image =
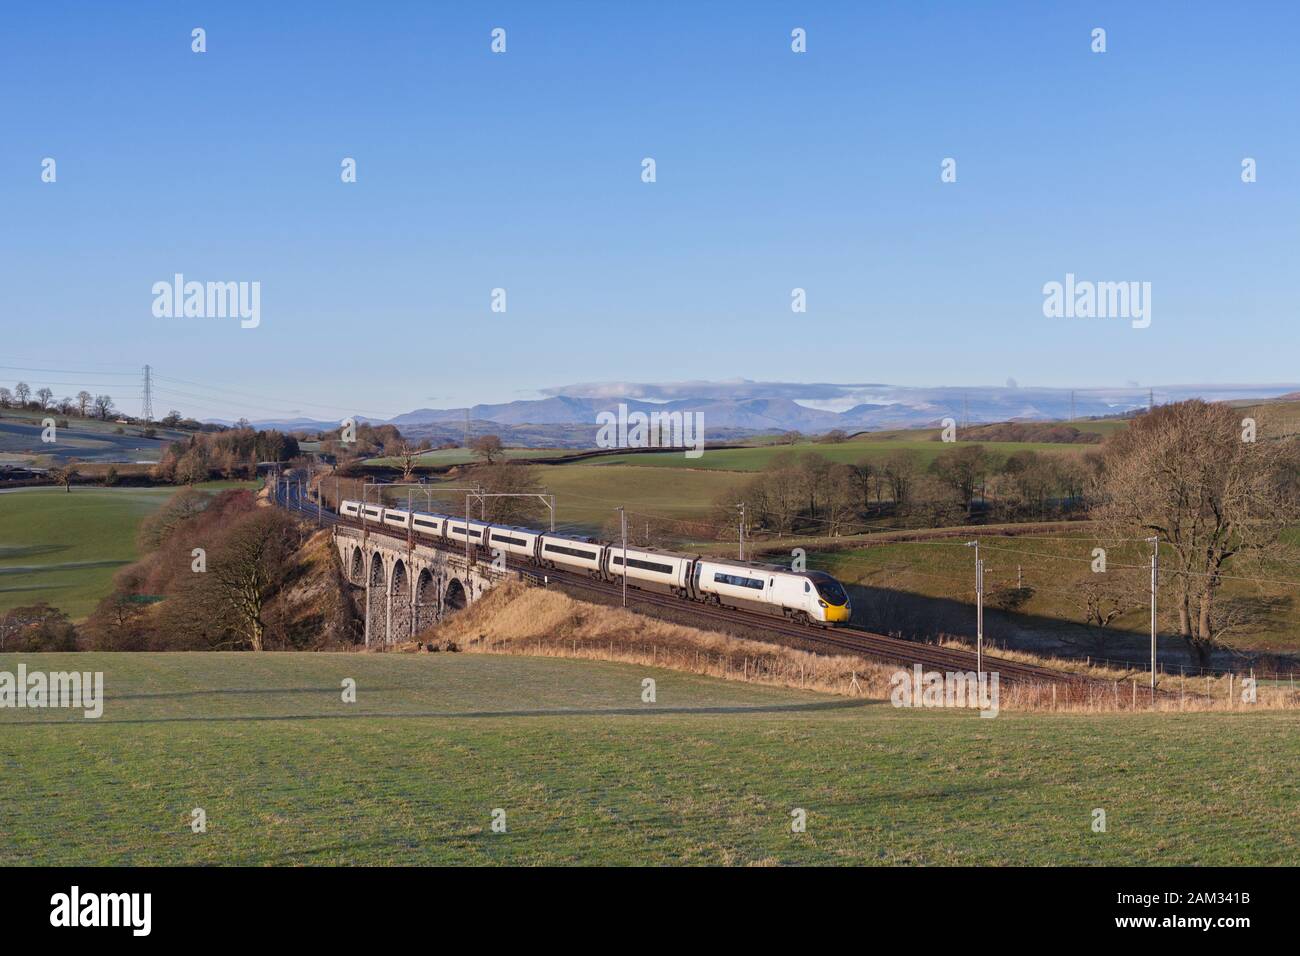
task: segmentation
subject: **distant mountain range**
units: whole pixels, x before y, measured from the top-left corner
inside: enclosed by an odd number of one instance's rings
[[[945,418],[974,423],[1058,420],[1119,415],[1141,407],[1198,397],[1212,401],[1239,401],[1278,398],[1300,392],[1300,385],[1179,385],[1175,386],[1071,389],[1006,386],[914,388],[876,384],[799,386],[788,383],[692,383],[700,394],[655,401],[622,395],[680,393],[690,386],[574,386],[600,395],[554,394],[544,398],[448,409],[419,408],[388,420],[406,435],[438,441],[459,440],[465,432],[467,413],[472,436],[494,431],[510,444],[582,447],[593,443],[599,414],[626,405],[629,412],[699,412],[710,440],[725,440],[765,432],[801,431],[813,435],[840,428],[848,432],[936,426]],[[295,431],[312,431],[337,427],[337,422],[303,419],[254,422],[259,427]]]

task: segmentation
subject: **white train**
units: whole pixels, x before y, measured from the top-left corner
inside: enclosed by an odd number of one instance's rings
[[[543,567],[586,573],[600,580],[619,582],[625,575],[630,586],[663,591],[688,599],[725,607],[759,609],[805,623],[832,625],[849,622],[852,606],[842,584],[825,572],[795,572],[777,565],[716,559],[652,548],[627,547],[583,537],[489,523],[447,515],[403,510],[346,500],[340,504],[340,516],[385,531],[405,531],[421,537],[462,546],[467,542],[476,547],[501,552]]]

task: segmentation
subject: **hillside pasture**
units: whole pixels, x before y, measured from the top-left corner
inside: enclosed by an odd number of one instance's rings
[[[916,452],[921,467],[928,467],[937,456],[956,447],[957,443],[945,443],[935,439],[891,438],[860,438],[838,443],[801,442],[793,445],[775,445],[747,448],[705,449],[700,458],[687,458],[681,450],[605,457],[598,460],[597,466],[632,465],[641,467],[749,472],[760,472],[783,454],[816,453],[836,463],[855,464],[864,461],[880,463],[901,449]],[[1081,454],[1095,445],[1036,442],[978,442],[988,453],[1008,456],[1016,452],[1027,451],[1062,455]]]
[[[0,612],[43,601],[68,613],[75,620],[87,616],[110,589],[116,572],[139,557],[134,539],[140,523],[178,490],[174,487],[114,488],[75,485],[70,493],[56,487],[37,487],[0,492]],[[196,486],[202,490],[216,491],[228,487],[255,487],[254,483],[214,482]]]
[[[753,865],[1288,865],[1300,855],[1300,807],[1293,790],[1300,759],[1300,719],[1293,712],[1210,714],[1003,714],[989,721],[972,712],[899,710],[882,701],[840,698],[618,663],[474,654],[29,654],[27,667],[103,671],[107,701],[98,721],[67,711],[0,710],[0,768],[22,783],[0,809],[0,865]],[[356,704],[343,703],[340,688],[347,677],[356,681]],[[655,704],[640,699],[646,676],[658,683]],[[206,812],[206,833],[191,830],[195,807]],[[1107,831],[1091,830],[1096,807],[1106,810]],[[791,831],[794,810],[806,811],[806,832]],[[492,832],[493,811],[504,811],[505,832]],[[0,655],[0,669],[15,670],[15,655]]]

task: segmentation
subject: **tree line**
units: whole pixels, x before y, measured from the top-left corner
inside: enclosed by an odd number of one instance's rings
[[[235,479],[253,479],[256,475],[258,462],[285,462],[298,458],[301,454],[297,439],[292,435],[273,430],[256,431],[248,427],[237,427],[220,431],[195,433],[169,444],[151,473],[155,480],[178,484],[191,485],[216,478]]]
[[[66,396],[56,401],[52,390],[48,387],[42,387],[34,391],[26,382],[18,381],[13,390],[0,385],[0,409],[13,408],[36,411],[49,411],[64,415],[107,420],[115,413],[113,399],[108,394],[93,395],[85,390],[79,391],[76,396]]]
[[[740,504],[744,503],[747,529],[755,534],[836,536],[857,532],[886,520],[904,527],[931,527],[979,521],[1040,520],[1071,515],[1082,508],[1086,487],[1099,468],[1098,455],[1066,456],[1026,450],[1004,456],[974,443],[958,445],[939,454],[927,466],[920,452],[904,448],[883,457],[864,458],[856,463],[838,463],[817,452],[783,452],[775,456],[755,478],[727,492],[715,504],[715,522],[721,531],[736,524]]]

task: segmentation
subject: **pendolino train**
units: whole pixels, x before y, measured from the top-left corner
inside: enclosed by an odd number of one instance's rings
[[[682,598],[725,607],[763,610],[803,623],[827,626],[849,622],[852,607],[843,586],[829,574],[813,571],[795,572],[777,565],[719,559],[643,547],[627,547],[581,537],[484,522],[447,515],[382,507],[346,499],[338,511],[344,519],[383,531],[402,531],[438,544],[451,544],[501,552],[541,567],[584,573],[602,581],[621,582],[625,575],[629,586],[669,592]]]

